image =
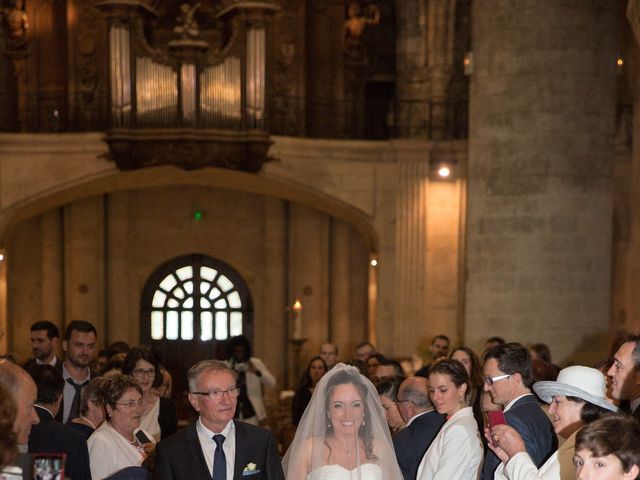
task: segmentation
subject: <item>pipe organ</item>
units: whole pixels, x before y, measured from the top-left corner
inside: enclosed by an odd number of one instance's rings
[[[107,136],[111,156],[122,170],[175,162],[165,154],[174,142],[190,142],[200,151],[214,149],[206,161],[191,159],[178,165],[187,168],[196,168],[209,165],[257,171],[266,157],[268,146],[266,99],[267,83],[266,79],[268,19],[278,7],[269,2],[253,1],[234,1],[227,7],[221,6],[216,20],[222,22],[229,33],[225,47],[212,51],[208,42],[199,37],[199,31],[193,19],[197,5],[184,4],[181,8],[190,16],[184,25],[173,29],[182,36],[168,42],[164,47],[152,47],[145,37],[145,22],[156,13],[142,0],[107,0],[99,4],[109,20],[110,130]],[[150,143],[160,144],[167,148],[159,149]]]

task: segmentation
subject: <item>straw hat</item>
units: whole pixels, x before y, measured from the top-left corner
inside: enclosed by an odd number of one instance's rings
[[[533,389],[540,398],[547,403],[551,403],[553,396],[566,396],[577,397],[585,401],[614,412],[618,412],[618,408],[607,400],[605,395],[606,391],[606,380],[603,374],[596,369],[583,366],[573,366],[562,369],[559,373],[556,381],[543,381],[537,382],[533,385]]]

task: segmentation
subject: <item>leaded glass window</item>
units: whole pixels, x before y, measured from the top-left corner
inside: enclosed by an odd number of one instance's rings
[[[251,313],[250,300],[246,286],[239,275],[230,267],[222,262],[198,254],[169,261],[155,272],[145,289],[146,304],[142,306],[148,313],[150,339],[156,341],[223,341],[232,336],[243,334]]]

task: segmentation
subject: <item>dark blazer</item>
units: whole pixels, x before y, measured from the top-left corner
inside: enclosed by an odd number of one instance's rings
[[[294,425],[298,425],[311,399],[312,395],[307,385],[302,385],[297,388],[294,396],[292,404],[292,421]]]
[[[35,359],[36,358],[30,358],[23,364],[22,368],[28,372],[29,372],[30,369],[38,364]],[[62,373],[62,366],[63,360],[59,358],[58,357],[55,365],[54,367],[61,375]]]
[[[544,464],[544,463],[557,449],[557,438],[552,425],[545,412],[541,409],[533,395],[528,395],[519,399],[505,414],[506,423],[514,428],[523,438],[527,452],[538,469]],[[491,450],[487,450],[482,473],[482,480],[492,480],[496,468],[501,462]]]
[[[446,421],[446,416],[437,413],[435,410],[426,413],[416,418],[406,427],[397,432],[392,438],[397,460],[405,480],[415,480],[417,476],[418,468],[423,457],[429,447]]]
[[[640,421],[640,406],[636,408],[636,409],[632,414],[633,417],[639,421]]]
[[[236,441],[235,449],[236,457],[234,463],[234,480],[284,480],[284,475],[274,439],[270,431],[248,424],[234,420]],[[211,475],[207,467],[194,423],[158,443],[156,447],[155,480],[211,480]],[[243,476],[243,470],[250,463],[254,463],[259,472],[252,475]]]
[[[160,426],[161,434],[161,439],[166,438],[177,431],[177,417],[175,404],[171,399],[160,397],[158,421]]]
[[[74,429],[54,420],[49,411],[36,405],[36,410],[40,419],[40,423],[33,425],[29,436],[28,449],[29,453],[63,453],[67,454],[65,465],[65,476],[73,480],[85,480],[91,478],[89,457],[86,438]]]

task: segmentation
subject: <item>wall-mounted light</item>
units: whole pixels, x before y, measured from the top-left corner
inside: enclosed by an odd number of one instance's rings
[[[617,71],[619,74],[623,72],[625,64],[625,62],[622,56],[620,55],[617,56],[616,65]]]
[[[372,260],[371,258],[370,265],[373,267],[377,267],[378,263],[377,259],[373,258]]]
[[[469,76],[473,74],[474,66],[474,57],[473,52],[467,52],[464,54],[463,63],[463,72],[465,76]]]
[[[437,142],[433,147],[430,153],[429,160],[429,176],[432,180],[447,181],[451,181],[456,180],[457,174],[457,157],[455,152],[450,145],[443,142]]]

